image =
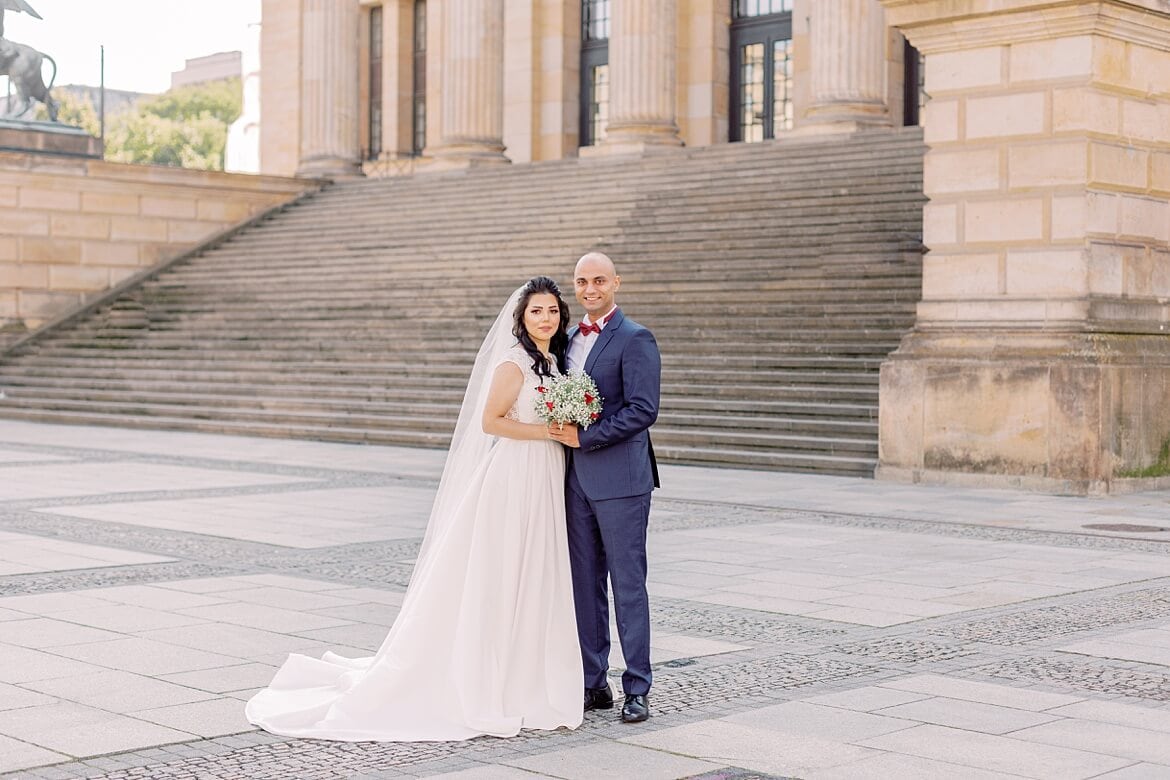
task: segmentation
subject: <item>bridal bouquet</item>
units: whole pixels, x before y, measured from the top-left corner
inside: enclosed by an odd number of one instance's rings
[[[564,375],[551,378],[544,384],[537,388],[538,396],[535,405],[536,412],[544,422],[573,423],[585,429],[599,418],[603,401],[593,380],[584,371],[574,370]]]

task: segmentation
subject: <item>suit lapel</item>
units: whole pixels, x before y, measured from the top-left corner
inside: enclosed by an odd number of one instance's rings
[[[591,374],[595,362],[613,338],[624,321],[624,316],[619,308],[611,319],[602,330],[587,357],[584,369],[587,374]]]

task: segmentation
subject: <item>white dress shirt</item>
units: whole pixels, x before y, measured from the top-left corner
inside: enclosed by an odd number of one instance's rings
[[[566,356],[568,368],[572,370],[584,370],[585,364],[590,353],[600,334],[592,332],[583,336],[578,332],[570,341]],[[606,321],[617,309],[616,305],[598,322],[600,328],[604,329],[608,323]],[[587,314],[582,322],[593,324]]]

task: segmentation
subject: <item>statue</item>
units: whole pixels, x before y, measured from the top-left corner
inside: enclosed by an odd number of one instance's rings
[[[4,32],[4,16],[5,10],[10,10],[27,13],[37,19],[42,19],[36,11],[24,0],[0,0],[0,38],[3,38]]]
[[[56,77],[57,66],[52,58],[26,45],[4,39],[4,14],[6,10],[28,13],[36,18],[41,18],[25,0],[0,0],[0,74],[8,77],[18,99],[17,110],[8,105],[8,116],[19,117],[29,110],[34,99],[44,104],[52,121],[57,121],[58,104],[49,94]],[[42,70],[45,59],[52,65],[53,73],[47,86],[43,79]]]

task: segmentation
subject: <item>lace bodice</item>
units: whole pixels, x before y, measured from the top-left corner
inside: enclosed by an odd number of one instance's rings
[[[518,366],[523,373],[524,381],[516,400],[506,416],[509,419],[525,423],[538,423],[542,422],[535,412],[535,403],[539,394],[537,389],[542,383],[542,378],[535,373],[532,367],[532,359],[521,345],[517,345],[508,350],[501,362],[511,362]],[[553,374],[559,374],[554,361],[552,368]]]

